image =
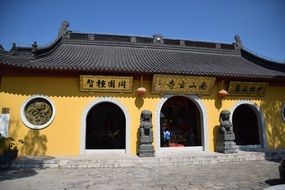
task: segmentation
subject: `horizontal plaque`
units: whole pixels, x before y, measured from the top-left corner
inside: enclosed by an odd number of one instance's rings
[[[134,77],[118,76],[102,76],[84,75],[80,75],[80,90],[83,91],[89,91],[108,92],[132,92],[133,78]]]
[[[258,97],[264,96],[266,88],[267,88],[268,84],[269,83],[255,82],[245,82],[231,81],[229,85],[228,93],[229,95],[246,96],[260,96]]]
[[[161,93],[172,94],[194,94],[205,95],[209,95],[213,86],[215,82],[216,77],[205,77],[195,76],[173,75],[165,75],[155,74],[153,77],[152,89],[152,93],[157,94]]]

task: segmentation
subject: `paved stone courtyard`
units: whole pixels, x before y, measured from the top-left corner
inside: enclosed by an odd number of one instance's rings
[[[12,169],[0,172],[0,190],[10,190],[59,189],[66,190],[77,189],[112,190],[110,189],[118,190],[153,189],[158,190],[203,189],[263,189],[272,185],[280,183],[278,170],[279,162],[262,160],[260,161],[248,161],[198,165],[186,166],[143,167],[107,168],[64,168],[30,169]]]

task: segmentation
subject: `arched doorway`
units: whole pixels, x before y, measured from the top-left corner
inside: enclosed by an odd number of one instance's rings
[[[169,147],[185,147],[198,146],[202,146],[201,121],[199,109],[193,101],[186,97],[180,96],[173,96],[165,101],[161,109],[160,116],[160,148]],[[168,141],[165,134],[166,130],[170,132],[170,140]]]
[[[126,119],[124,113],[119,106],[110,102],[103,102],[95,105],[91,108],[87,115],[86,120],[86,140],[85,149],[126,149]]]
[[[243,104],[241,104],[235,109],[233,113],[232,120],[234,132],[236,136],[236,144],[239,145],[259,145],[261,144],[260,139],[260,135],[257,116],[251,105]]]

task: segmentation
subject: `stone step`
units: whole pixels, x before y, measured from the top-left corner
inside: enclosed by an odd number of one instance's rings
[[[237,162],[253,160],[279,160],[285,156],[285,151],[281,152],[254,152],[240,151],[235,154],[207,153],[203,152],[190,154],[188,153],[180,153],[164,154],[158,155],[154,157],[145,157],[141,158],[136,156],[106,155],[78,156],[80,157],[25,157],[14,160],[11,165],[12,168],[105,168],[128,167],[148,167],[171,166],[186,166],[198,164],[210,164],[230,162]]]

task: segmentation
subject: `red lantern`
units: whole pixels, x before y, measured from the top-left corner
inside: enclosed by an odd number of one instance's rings
[[[225,90],[223,89],[219,91],[218,94],[221,99],[224,99],[228,94],[229,93]]]
[[[138,95],[142,98],[144,98],[145,93],[147,90],[143,87],[139,87],[137,90]]]

